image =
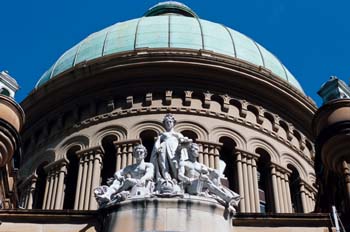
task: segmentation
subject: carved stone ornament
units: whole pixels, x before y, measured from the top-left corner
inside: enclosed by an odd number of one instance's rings
[[[240,200],[240,196],[236,193],[222,185],[220,181],[222,174],[218,170],[210,168],[203,164],[197,161],[199,154],[199,146],[190,139],[173,130],[176,121],[173,115],[168,114],[163,118],[163,123],[166,131],[159,135],[152,151],[150,163],[143,161],[147,154],[146,148],[142,145],[135,146],[133,153],[136,163],[116,172],[113,177],[107,182],[108,186],[104,185],[97,188],[94,191],[96,199],[100,207],[104,207],[124,200],[133,198],[156,197],[187,197],[194,195],[201,197],[208,197],[214,199],[234,212]]]

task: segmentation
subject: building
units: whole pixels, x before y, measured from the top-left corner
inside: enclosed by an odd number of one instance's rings
[[[23,148],[22,160],[18,173],[18,185],[19,194],[17,210],[6,210],[0,213],[3,221],[0,231],[16,231],[19,227],[35,231],[148,231],[200,230],[215,231],[214,227],[182,227],[177,223],[180,218],[188,218],[188,211],[202,216],[189,220],[193,225],[215,225],[227,219],[229,225],[228,230],[246,231],[251,230],[263,231],[278,227],[280,232],[298,229],[320,231],[328,230],[333,226],[327,210],[314,214],[318,185],[314,165],[315,158],[314,135],[312,121],[317,109],[315,103],[306,96],[297,80],[276,57],[255,41],[234,30],[219,24],[200,19],[193,10],[180,3],[171,1],[158,4],[147,11],[143,17],[116,24],[92,34],[64,53],[40,79],[32,92],[21,104],[27,118],[22,134]],[[118,205],[109,209],[97,210],[97,203],[93,195],[94,188],[107,182],[115,171],[133,163],[132,150],[135,144],[144,143],[150,154],[156,137],[164,130],[161,124],[164,113],[172,112],[178,120],[175,129],[200,145],[199,161],[212,168],[219,169],[222,160],[225,164],[226,185],[243,196],[238,211],[232,220],[224,217],[222,208],[198,201],[192,200],[183,205],[179,199],[150,199]],[[173,216],[160,227],[159,222],[166,213],[165,208]],[[160,214],[150,217],[147,213],[148,208],[159,209]],[[208,209],[218,207],[211,218]],[[127,214],[128,209],[136,213],[137,217]],[[115,220],[122,214],[124,220]]]

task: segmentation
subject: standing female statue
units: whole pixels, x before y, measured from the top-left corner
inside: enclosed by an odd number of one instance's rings
[[[160,134],[154,146],[151,156],[151,161],[155,168],[156,180],[167,180],[177,179],[177,174],[178,164],[180,160],[185,160],[188,158],[186,149],[182,149],[192,141],[185,137],[181,133],[175,132],[173,128],[174,128],[176,121],[172,114],[169,113],[164,116],[163,123],[166,131]]]

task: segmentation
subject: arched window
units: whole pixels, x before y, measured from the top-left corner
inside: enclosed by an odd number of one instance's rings
[[[5,88],[0,88],[0,94],[8,96],[10,96],[10,92]]]
[[[66,209],[73,209],[74,207],[75,195],[77,183],[79,164],[79,160],[76,153],[80,149],[79,145],[74,147],[70,148],[67,152],[66,156],[69,162],[68,166],[67,167],[67,174],[65,180],[65,186],[64,203],[63,208]]]
[[[299,172],[297,171],[295,167],[289,164],[287,167],[292,171],[291,175],[290,176],[289,185],[291,194],[292,208],[294,213],[302,213],[303,211],[302,201],[301,198],[300,185],[301,185]]]
[[[147,130],[142,132],[141,132],[139,136],[143,145],[144,146],[146,147],[148,154],[146,158],[145,159],[146,162],[149,162],[151,153],[155,142],[156,137],[158,136],[156,132],[152,130]]]
[[[198,140],[198,135],[194,132],[190,130],[185,130],[180,133],[184,134],[182,135],[189,138],[193,140],[193,142],[196,142],[197,138]]]
[[[269,154],[264,150],[260,148],[259,148],[254,152],[260,155],[257,165],[258,188],[259,194],[260,213],[272,212],[274,211],[272,182],[271,165],[271,159]]]
[[[230,189],[236,192],[238,192],[238,182],[236,170],[235,165],[236,167],[236,159],[235,150],[236,144],[231,138],[227,137],[220,137],[219,142],[223,144],[221,149],[220,152],[220,159],[224,162],[226,166],[224,170],[224,174],[227,178],[228,184],[227,184]]]
[[[105,185],[108,179],[108,178],[113,177],[114,174],[116,170],[116,150],[115,146],[113,142],[117,141],[117,137],[113,135],[108,135],[102,139],[102,146],[104,150],[103,163],[103,167],[101,173],[102,181],[101,185]]]
[[[49,163],[45,162],[38,167],[36,171],[37,177],[35,188],[32,208],[35,209],[42,209],[43,205],[43,201],[45,192],[45,188],[46,184],[47,174],[44,169],[44,165],[45,166]]]

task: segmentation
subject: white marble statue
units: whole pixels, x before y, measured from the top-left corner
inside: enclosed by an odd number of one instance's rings
[[[111,202],[116,202],[124,200],[128,198],[145,196],[149,196],[153,191],[154,186],[153,182],[154,174],[154,167],[152,163],[145,162],[144,159],[147,155],[147,149],[142,145],[137,145],[134,149],[133,153],[136,163],[128,166],[120,170],[115,173],[113,178],[108,181],[109,186],[104,185],[97,188],[94,191],[96,199],[100,206],[106,205]]]
[[[197,158],[199,155],[199,149],[198,144],[192,143],[189,149],[188,160],[182,161],[179,164],[179,169],[178,178],[182,182],[185,193],[192,195],[207,196],[212,197],[216,199],[227,206],[237,207],[240,199],[240,196],[236,193],[225,187],[221,185],[220,180],[220,174],[217,170],[209,168],[205,165],[197,162]]]
[[[188,157],[187,152],[187,148],[192,140],[185,137],[180,133],[174,131],[173,127],[174,128],[176,121],[173,115],[169,113],[164,116],[163,123],[166,131],[160,134],[156,141],[152,152],[150,161],[154,164],[156,177],[157,182],[162,181],[172,181],[177,180],[178,168],[178,163],[182,160],[186,160]]]

